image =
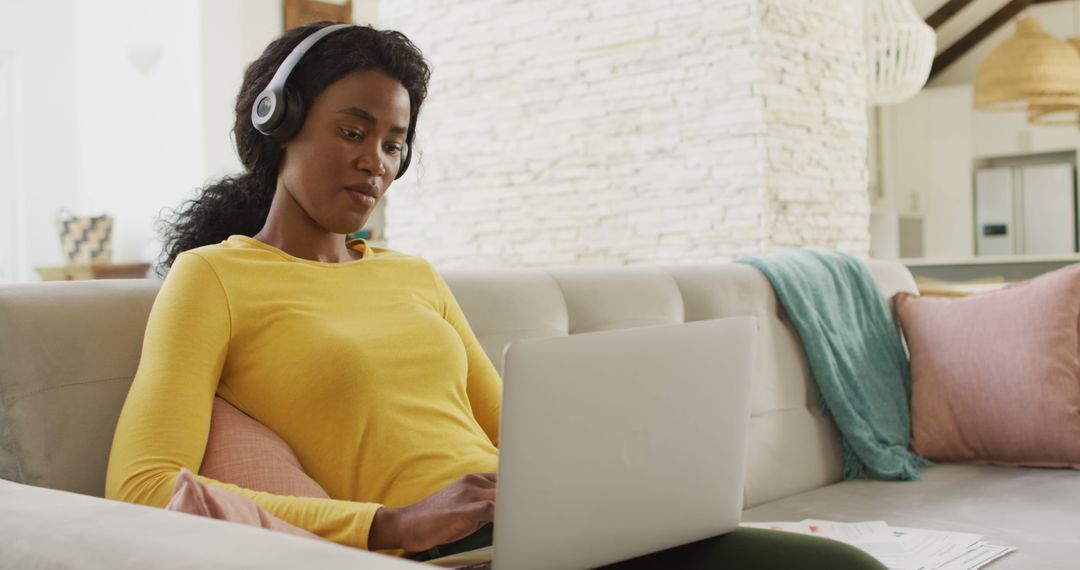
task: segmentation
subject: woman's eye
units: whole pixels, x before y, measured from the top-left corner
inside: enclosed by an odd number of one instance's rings
[[[355,131],[347,129],[339,129],[343,137],[349,140],[358,141],[363,139],[363,132]]]
[[[402,150],[402,146],[397,144],[390,144],[385,146],[385,151],[391,155],[395,155],[399,154]]]

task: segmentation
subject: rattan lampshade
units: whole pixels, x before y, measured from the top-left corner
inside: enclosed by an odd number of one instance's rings
[[[1070,44],[1047,33],[1035,18],[1026,18],[1017,22],[1015,34],[992,50],[979,67],[974,82],[974,108],[979,111],[1011,111],[1035,108],[1056,109],[1066,105],[1080,106],[1080,54]]]
[[[1029,123],[1035,125],[1053,126],[1058,125],[1071,125],[1080,123],[1080,105],[1064,104],[1055,105],[1033,104],[1029,106]],[[1074,37],[1067,40],[1070,45],[1080,54],[1080,37]]]
[[[864,5],[866,47],[868,71],[868,97],[870,104],[885,104],[898,103],[911,97],[923,87],[929,75],[936,49],[936,33],[919,17],[910,0],[868,0]]]

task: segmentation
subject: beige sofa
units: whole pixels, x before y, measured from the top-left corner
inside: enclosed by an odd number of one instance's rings
[[[799,341],[762,274],[745,265],[727,263],[644,267],[583,267],[542,270],[455,270],[443,272],[493,362],[501,369],[504,346],[515,340],[742,315],[759,317],[759,337],[744,521],[799,520],[809,517],[839,520],[884,520],[893,525],[982,533],[994,543],[1018,547],[1018,551],[993,564],[994,569],[1080,568],[1080,475],[1076,471],[945,465],[927,469],[921,482],[842,481],[837,433],[819,411]],[[0,568],[190,568],[206,563],[215,568],[416,568],[411,562],[256,529],[102,499],[107,454],[118,414],[138,361],[143,328],[159,283],[149,279],[0,286]],[[884,294],[915,290],[911,275],[899,263],[869,262]]]

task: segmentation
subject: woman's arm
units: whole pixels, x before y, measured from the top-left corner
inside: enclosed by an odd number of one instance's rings
[[[186,254],[179,257],[155,300],[147,325],[139,367],[124,404],[113,440],[106,485],[106,496],[113,499],[163,507],[169,500],[178,470],[181,466],[198,473],[209,431],[212,405],[231,336],[231,316],[223,288],[208,263],[197,255]]]
[[[232,332],[232,316],[226,291],[209,263],[195,253],[178,256],[155,302],[148,321],[139,368],[124,405],[114,437],[105,491],[108,498],[162,507],[168,504],[180,466],[197,473],[202,461],[209,432],[213,401],[224,364]],[[366,548],[372,522],[381,505],[324,499],[289,497],[254,491],[200,477],[203,481],[251,498],[272,514],[292,524],[339,543]]]

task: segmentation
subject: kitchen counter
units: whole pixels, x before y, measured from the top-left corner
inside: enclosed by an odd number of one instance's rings
[[[914,276],[950,281],[962,281],[1001,278],[1007,281],[1018,281],[1028,279],[1080,261],[1080,254],[1047,255],[984,256],[965,258],[931,258],[901,259],[900,262],[907,266]]]

